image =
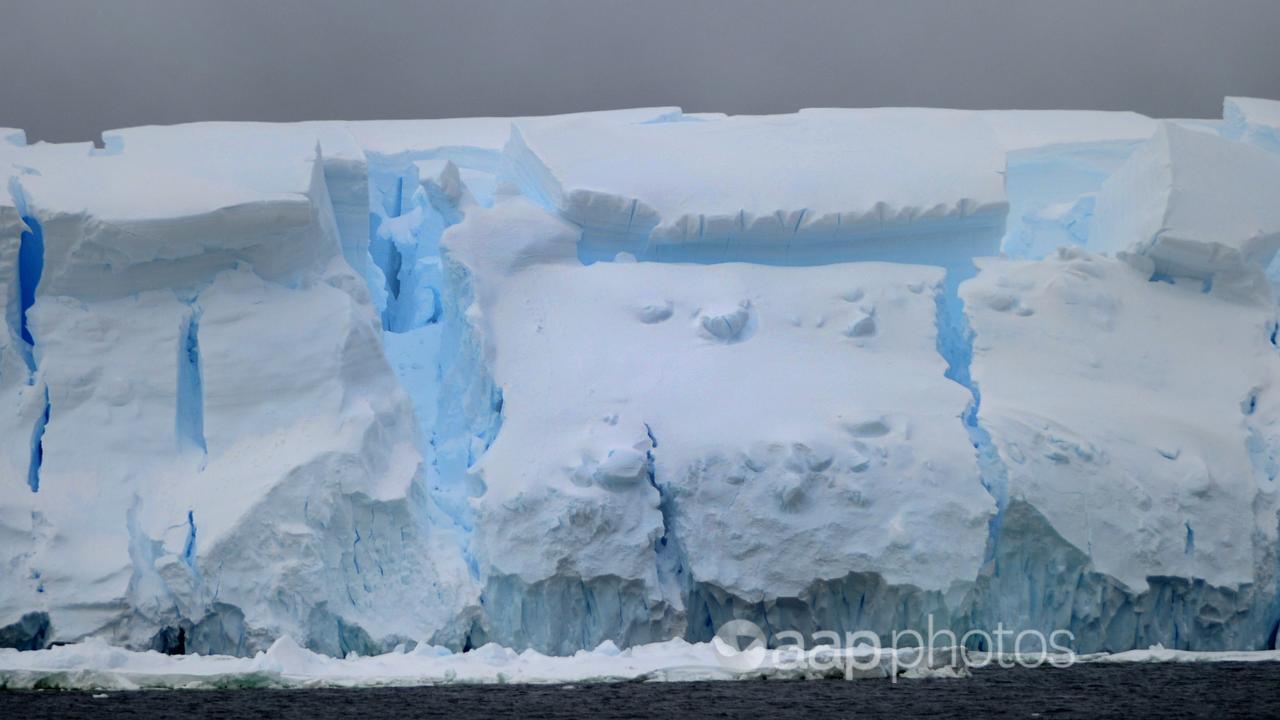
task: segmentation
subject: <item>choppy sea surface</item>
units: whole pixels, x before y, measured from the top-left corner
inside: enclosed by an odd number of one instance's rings
[[[35,720],[45,718],[270,718],[274,720],[352,720],[356,718],[560,718],[722,717],[801,718],[836,717],[1111,718],[1280,717],[1280,663],[1154,663],[1080,664],[1067,668],[975,668],[971,677],[952,679],[822,681],[648,682],[571,685],[445,685],[422,687],[342,689],[147,690],[99,693],[57,690],[0,692],[0,718]]]

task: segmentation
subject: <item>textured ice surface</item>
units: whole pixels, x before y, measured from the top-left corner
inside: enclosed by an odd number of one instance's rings
[[[172,126],[151,126],[108,131],[103,134],[106,152],[116,154],[128,150],[128,157],[137,162],[160,167],[170,165],[173,158],[185,157],[184,171],[195,175],[273,191],[310,185],[310,172],[298,176],[303,166],[297,160],[312,161],[319,152],[327,191],[346,260],[362,276],[369,274],[368,190],[366,161],[362,151],[346,123],[320,122],[289,124],[211,122]],[[253,174],[244,173],[244,158],[253,155],[272,157],[291,157],[292,161],[266,163]]]
[[[1002,184],[1003,157],[993,132],[977,113],[962,111],[891,109],[860,111],[818,109],[794,115],[600,125],[573,118],[532,127],[518,124],[506,152],[513,179],[527,194],[583,227],[582,255],[587,259],[608,259],[621,250],[645,259],[712,261],[757,260],[779,264],[809,264],[832,255],[850,257],[844,245],[858,240],[892,243],[897,239],[932,233],[939,245],[947,243],[946,230],[999,228],[1007,208]]]
[[[442,157],[464,166],[474,166],[478,169],[495,170],[500,152],[509,138],[512,125],[537,126],[557,123],[570,119],[594,125],[618,123],[643,123],[680,115],[679,107],[643,108],[552,116],[362,121],[345,123],[361,148],[367,153],[380,156],[408,156],[418,159]]]
[[[665,674],[676,656],[698,668],[704,642],[729,618],[752,619],[768,633],[949,628],[1071,629],[1080,651],[1275,647],[1280,406],[1276,401],[1276,309],[1264,271],[1280,239],[1275,102],[1228,98],[1224,120],[1158,121],[1130,113],[824,109],[779,116],[739,117],[656,108],[546,117],[287,124],[211,123],[108,131],[102,146],[25,144],[21,133],[0,129],[0,644],[29,649],[90,638],[139,649],[249,655],[272,646],[275,660],[208,661],[293,684],[285,655],[321,682],[402,682],[405,675],[540,679]],[[31,657],[69,668],[135,658],[92,643]],[[552,667],[493,647],[436,665],[434,645],[460,651],[493,643],[555,655],[605,647]],[[424,650],[345,664],[312,656],[383,653],[404,641]],[[22,683],[23,655],[3,654],[0,664]],[[610,648],[646,645],[612,671]],[[166,684],[145,670],[118,681]]]
[[[620,612],[641,614],[634,622],[615,613],[581,619],[596,633],[620,621],[629,640],[669,632],[668,625],[685,618],[683,593],[700,585],[755,602],[799,596],[813,583],[864,572],[891,583],[940,592],[977,574],[993,503],[978,481],[976,461],[959,418],[970,398],[965,389],[944,377],[946,362],[936,352],[936,314],[942,274],[937,268],[875,263],[782,269],[749,264],[598,263],[584,268],[577,260],[575,228],[516,198],[474,213],[446,235],[447,258],[469,276],[476,300],[465,312],[502,399],[502,429],[471,472],[486,490],[477,505],[475,552],[491,589],[509,576],[534,585],[567,576],[589,585],[607,578],[621,580]],[[524,635],[491,612],[490,637],[564,651],[553,639]],[[929,542],[934,533],[949,538],[944,548]],[[629,607],[627,593],[636,593],[644,607]]]
[[[1273,188],[1280,187],[1280,157],[1251,145],[1166,123],[1108,179],[1100,191],[1091,230],[1090,247],[1111,252],[1128,251],[1150,259],[1157,274],[1200,279],[1226,293],[1266,292],[1259,270],[1270,263],[1280,245],[1280,208]]]
[[[205,650],[246,651],[262,639],[287,634],[333,653],[376,644],[383,636],[421,635],[443,624],[465,582],[440,583],[426,539],[426,503],[410,405],[387,365],[364,285],[343,260],[315,144],[281,136],[190,148],[191,167],[173,167],[161,141],[150,151],[108,153],[19,178],[24,215],[43,241],[35,303],[23,314],[33,346],[28,370],[5,374],[6,385],[18,385],[22,470],[7,472],[2,488],[11,582],[3,583],[4,606],[53,609],[51,640],[97,634],[145,647],[163,627],[185,625]],[[361,633],[349,634],[328,607],[336,607]],[[441,542],[444,569],[453,545]]]
[[[1006,603],[1007,621],[1076,628],[1079,636],[1132,634],[1134,647],[1159,642],[1171,647],[1197,635],[1205,647],[1231,648],[1265,628],[1276,571],[1277,495],[1275,463],[1280,359],[1272,342],[1275,312],[1268,298],[1248,304],[1204,294],[1196,281],[1151,282],[1149,273],[1118,260],[1066,249],[1042,262],[980,260],[980,274],[960,288],[975,336],[972,373],[982,400],[977,420],[989,434],[1001,465],[1002,485],[995,490],[1004,512],[993,537],[995,561],[990,582],[1030,585],[1018,603]],[[1043,568],[1031,544],[1050,545],[1066,542],[1089,564],[1075,568]],[[1111,579],[1110,599],[1098,591],[1096,573]],[[1054,572],[1078,574],[1080,582],[1053,583]],[[1172,578],[1195,579],[1192,583],[1169,583]],[[1154,604],[1137,614],[1144,601]]]
[[[1280,101],[1256,98],[1236,97],[1227,97],[1224,102],[1225,134],[1230,137],[1244,139],[1274,152],[1280,152]]]
[[[988,111],[981,114],[994,130],[998,142],[1006,150],[1005,188],[1010,208],[1001,250],[1012,257],[1038,259],[1062,245],[1085,245],[1097,194],[1103,182],[1142,143],[1154,135],[1158,122],[1134,113],[1084,111]]]
[[[1019,110],[996,110],[979,112],[983,120],[992,127],[999,145],[1008,153],[1051,148],[1057,146],[1070,146],[1114,142],[1140,142],[1150,138],[1156,128],[1156,121],[1140,114],[1128,112]]]

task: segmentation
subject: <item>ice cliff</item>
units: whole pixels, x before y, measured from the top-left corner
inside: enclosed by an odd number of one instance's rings
[[[283,636],[328,655],[366,654],[413,642],[464,649],[491,642],[553,654],[682,638],[705,641],[728,619],[749,618],[770,633],[948,628],[1070,629],[1081,652],[1150,646],[1209,650],[1274,648],[1280,615],[1277,476],[1280,472],[1280,376],[1274,260],[1280,241],[1280,102],[1229,97],[1222,120],[1155,120],[1130,113],[825,108],[778,116],[737,117],[654,108],[547,117],[279,124],[213,123],[107,131],[101,144],[27,145],[21,131],[0,129],[0,304],[0,645],[27,648],[94,637],[135,648],[249,655]]]

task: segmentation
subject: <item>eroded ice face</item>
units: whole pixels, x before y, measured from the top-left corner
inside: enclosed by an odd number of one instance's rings
[[[26,145],[20,133],[0,129],[0,279],[6,328],[0,339],[0,552],[0,628],[30,644],[97,636],[132,646],[248,654],[283,636],[330,655],[386,650],[405,640],[471,648],[490,641],[557,654],[681,638],[706,641],[729,618],[749,619],[772,632],[992,625],[1075,632],[1079,649],[1262,647],[1276,618],[1275,309],[1263,270],[1275,253],[1273,108],[1267,101],[1227,99],[1225,121],[1156,121],[1129,113],[826,109],[781,116],[732,117],[655,108],[551,117],[295,124],[215,123],[109,131],[103,147]]]

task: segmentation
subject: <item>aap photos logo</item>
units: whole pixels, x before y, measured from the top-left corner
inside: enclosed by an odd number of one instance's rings
[[[766,668],[777,671],[798,670],[825,674],[841,668],[848,679],[884,673],[895,679],[901,673],[959,672],[995,664],[1005,668],[1017,666],[1033,668],[1048,664],[1058,668],[1075,664],[1074,634],[1066,629],[1055,630],[1047,635],[1035,629],[1009,629],[999,622],[995,630],[971,629],[959,636],[944,625],[940,630],[930,614],[925,631],[908,629],[892,631],[888,645],[874,632],[863,630],[841,634],[831,631],[817,631],[809,638],[794,630],[783,630],[775,636],[776,647],[770,650],[765,632],[757,624],[745,619],[732,620],[721,626],[711,641],[719,664],[732,672],[747,673]],[[975,651],[965,650],[971,647],[983,648]]]
[[[765,662],[768,652],[765,635],[762,629],[751,621],[740,619],[729,621],[721,626],[712,641],[719,663],[728,669],[739,672],[751,671],[760,668]]]

